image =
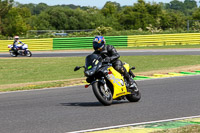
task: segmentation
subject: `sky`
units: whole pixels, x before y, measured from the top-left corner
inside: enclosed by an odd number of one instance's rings
[[[93,7],[94,6],[99,7],[103,7],[107,1],[111,1],[115,2],[120,3],[121,6],[128,5],[134,5],[132,4],[138,1],[136,0],[33,0],[35,1],[31,0],[14,0],[23,4],[32,3],[37,4],[43,2],[41,3],[45,3],[49,5],[60,5],[64,4],[66,5],[71,4],[83,6],[89,6]],[[162,2],[167,3],[171,1],[172,0],[146,0],[146,2],[154,2],[152,1],[159,3],[157,2]],[[182,1],[184,0],[180,0]]]

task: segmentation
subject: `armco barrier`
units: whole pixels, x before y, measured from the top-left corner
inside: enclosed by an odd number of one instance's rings
[[[105,36],[106,42],[108,44],[113,45],[116,47],[128,47],[149,46],[154,46],[175,45],[182,45],[191,44],[189,45],[196,44],[200,44],[200,33],[184,33],[180,34],[166,34],[146,35],[141,35],[121,36]],[[28,39],[20,40],[23,42],[27,44],[28,44],[30,50],[52,50],[73,49],[79,49],[92,48],[92,42],[94,37],[75,37],[73,38],[64,38],[44,39]],[[12,44],[14,40],[0,40],[0,51],[8,51],[7,45]]]
[[[128,37],[126,36],[107,36],[105,37],[106,41],[106,44],[113,45],[117,47],[127,47],[127,41]]]
[[[8,51],[9,50],[8,47],[9,44],[13,44],[13,40],[0,40],[0,51]]]
[[[76,49],[80,48],[78,49],[87,48],[91,48],[91,45],[93,37],[78,37],[80,38],[76,37],[78,38],[57,38],[53,39],[53,48],[54,50],[69,49]]]
[[[24,40],[19,40],[26,44],[28,44],[30,50],[52,50],[53,48],[53,39],[22,39]],[[0,51],[7,51],[9,50],[8,47],[9,44],[13,44],[13,40],[0,40]]]
[[[53,48],[54,50],[67,49],[77,49],[88,48],[92,48],[92,42],[94,37],[75,37],[73,38],[57,38],[53,39]],[[113,45],[117,47],[127,47],[127,36],[105,36],[106,42],[108,44]]]
[[[49,38],[51,39],[27,39],[21,40],[22,42],[28,44],[30,50],[53,50],[53,39]]]
[[[187,44],[191,45],[196,44],[200,44],[200,33],[181,33],[179,34],[165,34],[147,35],[134,35],[128,36],[128,47],[146,46],[156,46],[173,45],[187,45]]]

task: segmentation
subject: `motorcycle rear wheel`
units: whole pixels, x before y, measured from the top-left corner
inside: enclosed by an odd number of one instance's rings
[[[15,51],[10,51],[10,55],[13,57],[17,57],[19,55],[14,52]]]
[[[92,88],[94,93],[96,97],[99,101],[101,103],[106,106],[107,106],[111,105],[113,100],[112,95],[112,93],[110,89],[108,87],[108,89],[106,92],[104,86],[102,83],[98,82],[97,82],[93,84]]]
[[[133,89],[134,90],[136,90],[131,93],[132,94],[126,95],[126,97],[129,102],[138,102],[141,98],[141,94],[138,88],[138,86],[135,82],[135,85]]]

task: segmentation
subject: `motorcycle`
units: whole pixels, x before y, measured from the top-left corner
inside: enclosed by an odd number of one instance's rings
[[[106,106],[108,106],[112,104],[113,100],[123,100],[127,99],[130,102],[138,102],[140,99],[142,97],[137,84],[134,80],[133,88],[132,86],[130,90],[127,81],[121,74],[112,67],[112,64],[108,63],[104,63],[102,57],[96,54],[91,54],[86,57],[85,62],[85,66],[76,66],[73,71],[77,71],[81,68],[84,68],[84,73],[87,78],[86,81],[91,84],[85,85],[85,89],[91,85],[94,93],[99,102]],[[135,67],[130,68],[128,63],[124,63],[124,66],[129,73],[131,77],[132,78],[136,77],[135,76],[131,70],[135,70]]]
[[[9,48],[11,49],[9,51],[11,56],[13,57],[17,57],[19,55],[24,56],[31,57],[32,55],[31,51],[28,49],[28,45],[26,44],[22,45],[17,45],[17,47],[13,47],[13,45],[8,45],[8,49]]]

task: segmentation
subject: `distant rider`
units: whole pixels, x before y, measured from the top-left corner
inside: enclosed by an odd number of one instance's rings
[[[20,41],[19,40],[19,36],[15,36],[14,38],[13,47],[13,48],[16,52],[19,48],[19,50],[22,50],[22,48],[24,45],[25,44]],[[19,43],[23,45],[20,46],[17,46]]]
[[[133,80],[130,76],[129,74],[123,65],[123,64],[121,60],[119,60],[120,55],[119,54],[114,47],[115,46],[110,45],[106,45],[106,42],[103,36],[96,36],[93,41],[94,54],[100,54],[103,59],[103,63],[104,62],[112,63],[112,65],[114,68],[116,70],[125,77],[125,78],[128,82],[129,86],[130,89],[132,86],[134,81]]]

